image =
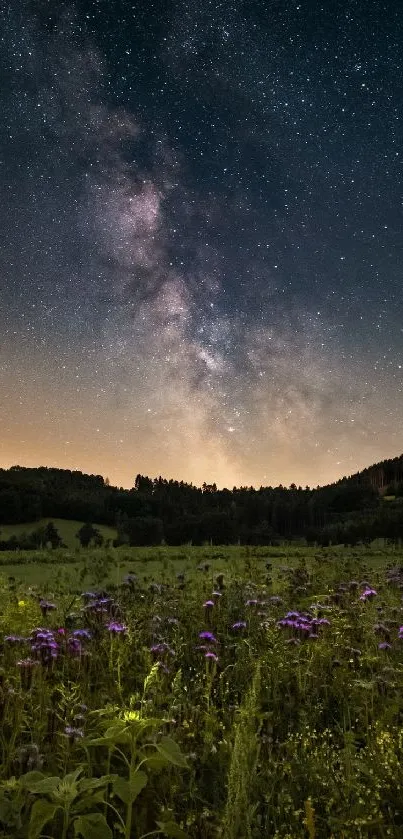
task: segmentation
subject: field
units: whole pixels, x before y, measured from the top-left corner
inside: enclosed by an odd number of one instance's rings
[[[402,618],[403,556],[399,550],[366,548],[317,550],[285,546],[278,548],[213,548],[74,550],[0,554],[2,656],[0,690],[0,837],[111,839],[144,839],[153,836],[199,839],[343,839],[403,836],[403,636]]]
[[[44,518],[37,521],[19,524],[2,524],[0,527],[0,538],[6,540],[13,536],[19,537],[24,533],[29,533],[40,528],[45,527],[51,521],[52,521],[66,545],[69,549],[79,548],[80,543],[76,536],[76,534],[83,524],[83,522],[79,521],[54,518]],[[104,525],[95,525],[102,535],[105,541],[109,540],[113,541],[117,534],[115,529]]]

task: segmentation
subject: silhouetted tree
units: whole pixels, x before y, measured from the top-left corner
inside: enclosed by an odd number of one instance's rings
[[[79,539],[81,547],[88,548],[91,542],[97,539],[100,535],[99,531],[89,522],[85,523],[82,526],[76,534],[76,537]]]

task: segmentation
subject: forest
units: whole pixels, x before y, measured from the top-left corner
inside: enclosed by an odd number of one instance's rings
[[[30,468],[18,466],[0,470],[0,549],[25,547],[34,549],[43,543],[43,534],[38,534],[32,525],[44,517],[81,520],[87,524],[83,532],[83,546],[96,545],[100,538],[94,523],[112,526],[118,531],[114,545],[144,546],[149,545],[218,544],[275,545],[286,540],[303,540],[306,544],[319,545],[340,544],[353,545],[379,538],[397,542],[403,539],[403,455],[392,460],[385,461],[327,486],[314,488],[295,486],[219,488],[214,484],[203,484],[202,488],[182,481],[137,475],[131,489],[113,487],[101,475],[86,475],[81,472],[48,467]],[[1,524],[30,523],[32,533],[24,536],[24,544],[17,538],[1,540]],[[47,539],[55,548],[60,545],[56,534],[50,530]]]

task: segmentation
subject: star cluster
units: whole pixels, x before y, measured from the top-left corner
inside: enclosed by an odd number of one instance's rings
[[[403,450],[403,297],[401,293],[402,247],[402,16],[397,2],[241,2],[92,0],[54,3],[49,0],[9,0],[0,11],[1,72],[0,181],[1,465],[53,465],[109,475],[111,482],[130,487],[137,472],[221,485],[323,484]]]

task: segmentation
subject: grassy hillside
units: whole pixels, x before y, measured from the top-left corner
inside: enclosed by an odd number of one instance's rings
[[[19,536],[24,532],[28,533],[41,527],[47,525],[49,521],[53,521],[64,542],[68,548],[72,549],[79,546],[79,541],[76,537],[76,534],[81,527],[83,522],[72,520],[44,518],[38,521],[19,524],[5,525],[0,525],[0,539],[9,539],[12,535]],[[101,533],[105,539],[115,539],[117,535],[116,530],[107,526],[93,524]]]

